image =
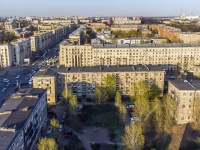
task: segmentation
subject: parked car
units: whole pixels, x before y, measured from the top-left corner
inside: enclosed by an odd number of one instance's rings
[[[47,130],[47,134],[50,134],[52,131],[52,126],[49,126]]]
[[[3,87],[2,92],[5,92],[6,90],[6,88],[4,88]]]
[[[3,79],[4,84],[5,83],[8,83],[10,81],[7,79]]]
[[[20,77],[20,75],[18,75],[17,74],[16,79],[19,79]]]
[[[7,87],[10,86],[10,83],[7,83],[6,85]]]
[[[71,130],[67,130],[69,131],[65,131],[63,135],[64,138],[66,139],[71,138],[71,137],[73,133]]]
[[[135,122],[139,121],[139,118],[135,116],[131,118],[131,121],[137,121]]]

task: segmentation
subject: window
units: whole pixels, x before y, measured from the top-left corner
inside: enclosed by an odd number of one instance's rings
[[[191,105],[189,105],[189,108],[191,108]]]
[[[190,116],[188,116],[188,119],[190,119]]]
[[[190,96],[192,96],[192,93],[190,93]]]
[[[184,117],[181,117],[181,120],[184,120]]]
[[[186,93],[183,93],[183,96],[186,96]]]
[[[182,105],[182,108],[185,108],[185,105]]]

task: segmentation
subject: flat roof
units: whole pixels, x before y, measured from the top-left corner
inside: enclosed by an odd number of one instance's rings
[[[112,48],[117,47],[124,48],[128,47],[132,48],[137,47],[142,47],[140,48],[145,47],[143,48],[152,47],[156,47],[154,48],[159,47],[199,47],[200,45],[200,43],[192,44],[174,43],[168,43],[164,44],[132,44],[128,45],[122,44],[98,44],[92,45],[93,48]]]
[[[45,91],[45,89],[33,88],[29,88],[27,89],[19,90],[16,94],[12,95],[10,99],[0,108],[0,149],[7,149],[13,139],[19,132],[23,127],[27,119],[34,108],[36,104],[41,97]],[[30,97],[31,95],[35,97]]]
[[[70,72],[68,73],[75,72],[73,73],[82,72],[136,72],[153,71],[163,71],[162,68],[162,66],[154,65],[134,65],[130,66],[100,66],[84,67],[65,67],[55,68],[51,68],[54,72],[58,72],[65,73]]]
[[[177,89],[182,90],[194,90],[194,88],[187,82],[185,82],[181,80],[169,80],[168,82],[175,86]]]
[[[55,76],[56,72],[55,72],[50,69],[46,68],[42,68],[36,72],[33,76],[33,77],[44,76]]]

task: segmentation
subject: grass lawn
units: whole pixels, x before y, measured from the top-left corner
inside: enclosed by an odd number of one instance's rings
[[[115,106],[108,105],[102,104],[104,105],[90,105],[84,106],[84,109],[82,115],[80,115],[80,120],[84,126],[96,126],[103,127],[107,128],[110,132],[118,132],[122,133],[122,126],[120,123],[119,117],[118,116],[118,112]]]

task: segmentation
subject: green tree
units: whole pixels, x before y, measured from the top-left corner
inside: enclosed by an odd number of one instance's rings
[[[198,97],[196,100],[195,98],[194,105],[193,120],[195,122],[191,123],[193,129],[198,130],[200,129],[200,100]]]
[[[124,124],[126,120],[126,110],[127,112],[125,104],[120,103],[118,106],[119,115],[120,121],[121,119],[122,124]]]
[[[61,125],[60,125],[58,120],[54,118],[53,117],[50,121],[50,123],[53,127],[54,132],[54,136],[55,138],[56,129],[61,127]]]
[[[62,93],[62,96],[67,100],[69,100],[72,96],[73,95],[72,91],[67,88],[65,88]]]
[[[162,102],[164,103],[162,103],[163,109],[162,108],[163,116],[163,128],[166,133],[170,133],[171,132],[171,128],[175,125],[176,121],[175,120],[176,107],[176,103],[175,100],[171,99],[171,98],[167,93],[163,98]]]
[[[156,99],[155,98],[160,96],[160,91],[157,85],[153,84],[150,86],[149,97],[149,99],[152,100]]]
[[[136,112],[138,112],[138,116],[140,120],[140,121],[144,121],[143,120],[146,116],[150,110],[150,107],[148,97],[148,88],[145,82],[141,81],[138,82],[133,84],[133,88],[132,86],[133,91],[132,91],[135,96],[134,101],[135,99],[134,104],[135,113]]]
[[[73,116],[77,115],[77,109],[78,101],[76,95],[72,95],[72,96],[69,100],[69,113],[72,117]]]
[[[97,103],[101,103],[101,93],[102,95],[100,88],[96,87],[94,93],[94,98]]]
[[[143,136],[142,131],[141,124],[133,122],[131,122],[130,125],[129,125],[125,127],[125,131],[122,137],[122,140],[125,150],[138,150],[142,149],[144,145],[145,139],[144,134]]]
[[[115,95],[115,102],[116,106],[120,105],[122,101],[120,92],[118,90]]]
[[[104,103],[108,100],[108,96],[107,92],[104,88],[100,88],[96,87],[95,89],[94,96],[95,101],[100,104],[100,103]]]
[[[111,75],[109,74],[105,77],[104,77],[102,85],[103,89],[105,89],[108,95],[109,99],[113,99],[115,95],[116,89],[116,79],[114,75]]]
[[[43,138],[38,142],[40,143],[37,143],[37,149],[40,150],[58,150],[58,146],[54,138],[45,138],[47,137]]]
[[[162,108],[163,110],[163,107],[161,102],[162,101],[157,98],[155,98],[152,105],[153,105],[153,109],[155,110],[153,113],[152,118],[153,118],[152,120],[153,126],[158,133],[162,132],[163,130],[163,122],[164,124],[163,116],[164,114]]]

